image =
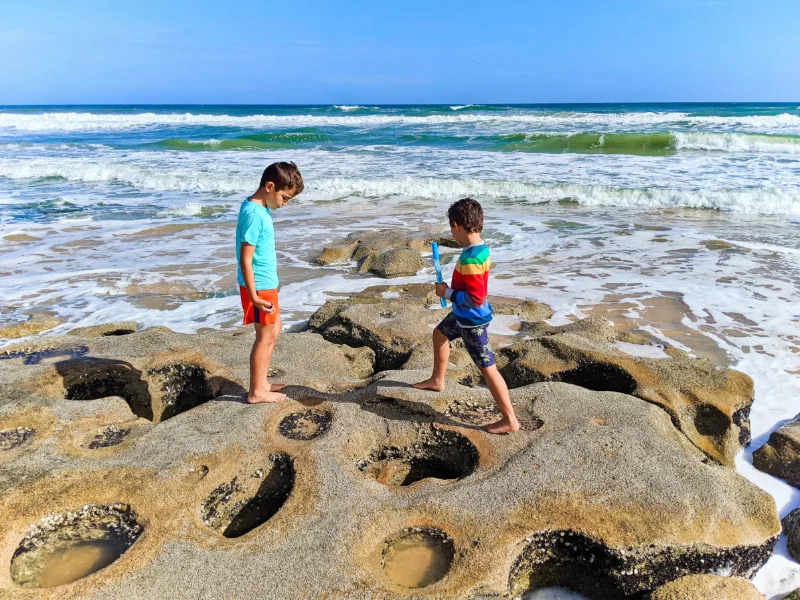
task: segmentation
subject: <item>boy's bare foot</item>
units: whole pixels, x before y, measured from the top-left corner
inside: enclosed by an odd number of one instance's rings
[[[444,382],[440,382],[432,378],[430,378],[424,381],[412,384],[412,388],[413,387],[417,389],[437,391],[443,391],[445,387]]]
[[[247,400],[250,404],[260,403],[277,403],[281,402],[286,399],[286,395],[279,393],[269,391],[254,395],[249,393]]]
[[[286,387],[286,384],[268,384],[269,391],[272,392],[278,392],[282,390]]]
[[[520,424],[517,420],[511,421],[505,417],[494,423],[485,426],[486,431],[491,434],[504,434],[516,432],[520,429]]]

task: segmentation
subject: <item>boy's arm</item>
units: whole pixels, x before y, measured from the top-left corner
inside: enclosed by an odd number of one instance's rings
[[[488,293],[487,284],[487,277],[490,265],[490,262],[487,260],[480,264],[469,263],[461,265],[461,276],[465,284],[466,290],[458,291],[448,288],[445,293],[445,297],[453,303],[462,306],[473,308],[483,305],[486,299]]]
[[[252,266],[252,262],[255,250],[255,246],[242,241],[240,250],[242,273],[250,300],[255,306],[269,314],[275,311],[272,303],[259,297],[256,289],[254,272]]]

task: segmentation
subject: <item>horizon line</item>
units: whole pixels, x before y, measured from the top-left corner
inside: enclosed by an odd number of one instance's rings
[[[0,104],[0,108],[51,107],[116,107],[139,106],[227,106],[250,107],[298,107],[343,106],[368,108],[373,107],[438,106],[460,106],[466,108],[472,106],[541,106],[564,105],[649,105],[656,104],[667,105],[671,104],[690,105],[731,104],[762,105],[772,105],[797,104],[800,110],[800,99],[792,101],[641,101],[618,101],[588,102],[584,101],[552,102],[462,102],[455,101],[430,103],[378,103],[374,102],[354,103],[341,102],[323,103],[269,103],[203,102],[195,103],[187,102],[101,103],[64,103]]]

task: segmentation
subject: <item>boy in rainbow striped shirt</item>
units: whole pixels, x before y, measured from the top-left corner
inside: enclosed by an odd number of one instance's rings
[[[471,198],[464,198],[451,205],[447,213],[453,237],[463,249],[455,268],[451,288],[443,283],[435,283],[437,296],[451,300],[453,310],[441,321],[433,332],[434,365],[432,376],[427,380],[414,384],[414,388],[441,391],[445,388],[445,375],[450,353],[449,342],[461,337],[472,359],[480,370],[503,417],[498,421],[485,427],[487,432],[495,434],[511,433],[519,430],[520,426],[511,403],[507,386],[495,364],[495,356],[489,347],[488,328],[493,312],[487,299],[489,273],[491,264],[489,247],[482,241],[483,211],[479,203]]]

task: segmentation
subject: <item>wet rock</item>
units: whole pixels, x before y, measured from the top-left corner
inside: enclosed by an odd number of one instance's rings
[[[355,261],[357,265],[354,272],[361,273],[371,272],[381,277],[389,278],[393,277],[413,275],[429,264],[421,256],[421,251],[430,252],[430,242],[435,241],[442,246],[458,247],[456,243],[448,236],[404,233],[396,229],[376,232],[351,234],[343,241],[327,246],[315,260],[316,264],[325,265],[340,262]]]
[[[351,241],[332,245],[325,247],[319,256],[315,259],[315,263],[319,265],[328,265],[333,263],[349,261],[358,245],[358,241]]]
[[[789,553],[795,561],[800,562],[800,508],[794,510],[785,516],[782,522],[784,532],[787,536],[787,545]]]
[[[101,337],[112,337],[132,334],[136,332],[139,327],[138,323],[134,321],[126,321],[122,322],[115,322],[92,326],[77,328],[70,331],[69,335],[88,338]]]
[[[736,577],[725,577],[714,575],[694,575],[678,579],[658,588],[650,596],[650,600],[765,600],[763,596],[752,583],[744,579]]]
[[[11,339],[20,338],[37,334],[54,328],[61,324],[61,320],[52,315],[37,313],[31,316],[28,320],[11,325],[0,327],[0,339]]]
[[[402,248],[400,249],[393,249],[386,251],[370,262],[369,271],[381,277],[388,278],[414,275],[427,265],[418,251],[408,248]]]
[[[783,598],[782,600],[800,600],[800,589],[798,589]]]
[[[733,466],[735,455],[750,440],[749,412],[754,393],[752,380],[741,372],[712,365],[707,361],[694,359],[674,348],[667,349],[668,358],[648,358],[631,356],[614,348],[614,342],[637,340],[632,335],[619,332],[603,319],[592,317],[567,325],[555,327],[543,322],[527,328],[525,333],[534,336],[499,351],[498,365],[510,388],[545,381],[560,381],[599,391],[613,391],[633,395],[663,407],[686,436],[711,458],[727,466]]]
[[[766,444],[753,453],[753,463],[755,467],[764,472],[783,479],[795,487],[800,488],[800,414],[789,422],[785,424],[771,434]]]

